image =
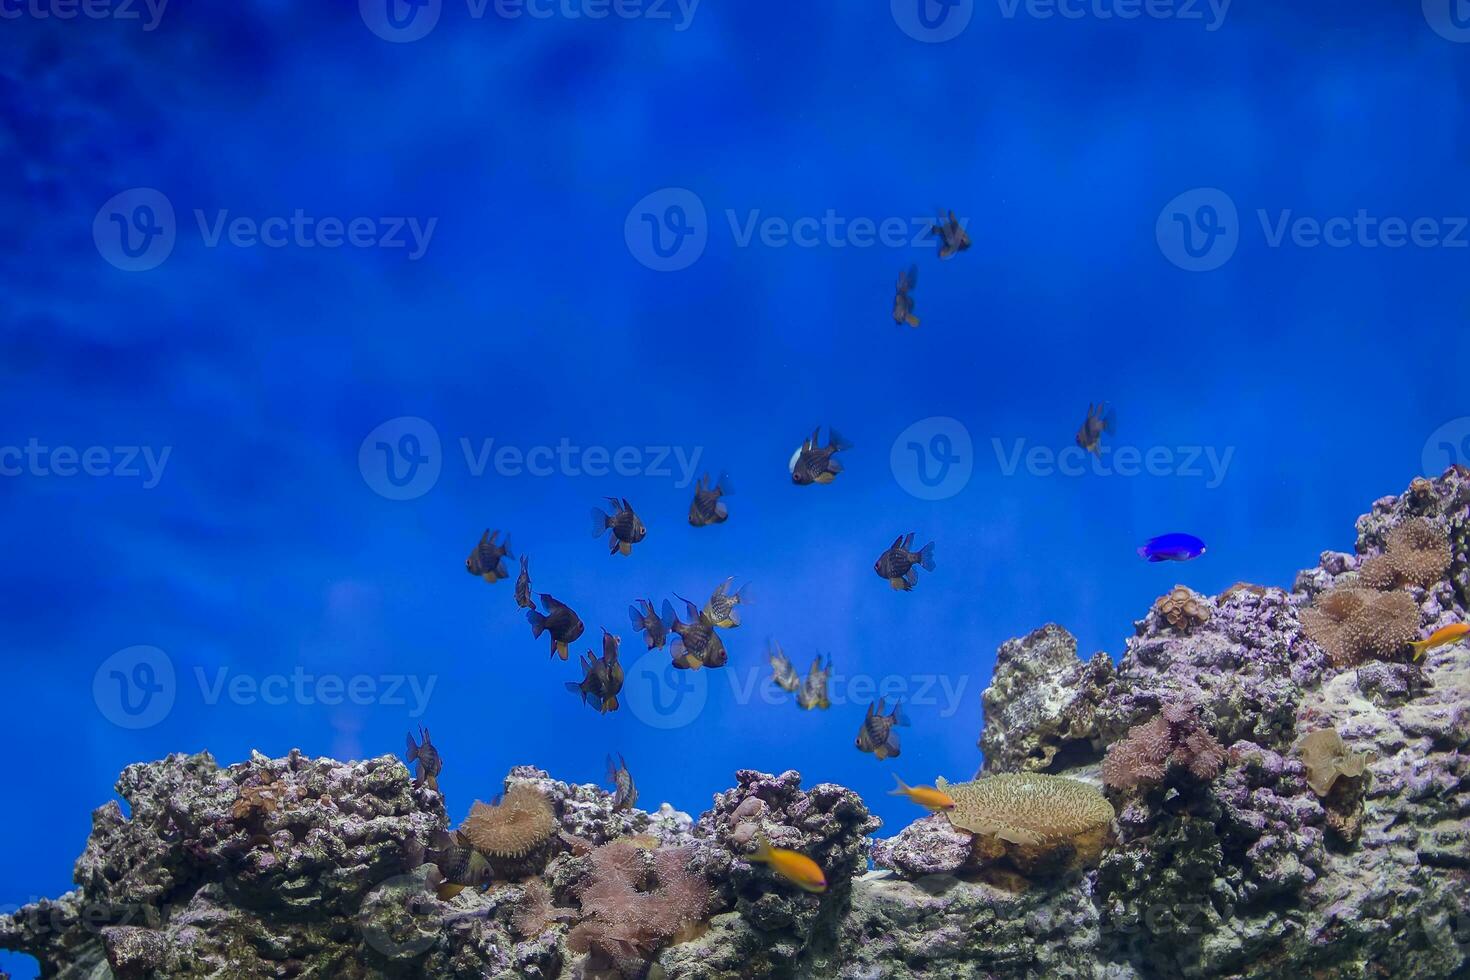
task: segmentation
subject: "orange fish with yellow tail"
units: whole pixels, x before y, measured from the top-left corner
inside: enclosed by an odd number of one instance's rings
[[[933,812],[949,811],[955,807],[955,801],[947,794],[933,787],[925,786],[912,787],[907,785],[895,774],[897,785],[895,790],[890,791],[889,795],[903,796]]]
[[[763,833],[757,835],[756,842],[756,851],[745,859],[750,862],[766,864],[779,875],[806,891],[814,893],[823,893],[827,887],[827,882],[820,866],[807,856],[796,851],[771,846]]]
[[[1459,623],[1442,627],[1434,631],[1430,636],[1423,640],[1410,642],[1413,652],[1415,661],[1422,659],[1429,650],[1460,641],[1470,634],[1470,625]]]

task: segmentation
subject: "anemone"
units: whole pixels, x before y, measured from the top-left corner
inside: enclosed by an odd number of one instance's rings
[[[1388,532],[1385,553],[1365,559],[1360,569],[1359,577],[1362,583],[1376,589],[1390,589],[1409,585],[1428,588],[1444,576],[1451,564],[1451,548],[1445,532],[1431,521],[1418,517],[1400,523]]]
[[[549,840],[557,828],[556,816],[550,802],[544,794],[529,785],[517,784],[510,789],[500,804],[474,803],[460,831],[477,850],[493,858],[519,858],[539,848]]]
[[[1419,629],[1419,608],[1406,592],[1382,592],[1350,586],[1341,586],[1318,596],[1312,608],[1301,610],[1301,621],[1308,636],[1323,649],[1335,666],[1352,666],[1369,659],[1393,659],[1403,653],[1410,641],[1417,638]]]

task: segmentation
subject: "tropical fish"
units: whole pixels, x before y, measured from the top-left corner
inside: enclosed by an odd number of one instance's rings
[[[608,514],[597,508],[592,508],[592,534],[596,536],[607,530],[612,530],[609,536],[610,554],[620,553],[626,556],[631,554],[632,545],[642,541],[646,535],[646,528],[627,500],[607,497],[613,509],[612,514]]]
[[[477,545],[465,561],[466,570],[471,574],[481,577],[487,582],[492,583],[510,576],[502,558],[513,556],[510,551],[508,534],[503,542],[497,542],[498,530],[493,531],[486,529]]]
[[[785,655],[778,643],[769,641],[767,656],[773,671],[773,680],[780,689],[790,692],[796,692],[801,686],[801,680],[790,660]]]
[[[725,522],[728,516],[727,507],[721,498],[733,494],[733,487],[727,474],[722,473],[717,482],[711,487],[708,482],[709,478],[707,473],[696,483],[694,496],[690,506],[688,519],[690,524],[696,528]]]
[[[611,755],[607,755],[607,777],[615,788],[613,804],[614,810],[629,810],[635,805],[638,798],[638,792],[630,772],[622,755],[619,752],[616,765]]]
[[[885,701],[881,698],[875,705],[870,703],[863,723],[854,744],[860,751],[872,753],[880,760],[899,756],[901,751],[897,732],[893,729],[907,724],[900,711],[900,705],[896,702],[891,714],[885,716]]]
[[[893,317],[896,323],[901,324],[907,323],[911,327],[919,327],[920,319],[913,313],[914,307],[914,300],[910,293],[915,287],[917,279],[917,266],[913,265],[907,272],[900,272],[897,282],[893,311]]]
[[[527,620],[531,624],[534,638],[539,638],[543,632],[549,632],[552,655],[559,656],[564,662],[569,656],[568,645],[583,634],[584,624],[572,609],[548,594],[540,594],[540,600],[547,613],[543,614],[533,608],[527,612]]]
[[[890,791],[889,795],[902,796],[906,797],[913,802],[934,812],[949,810],[954,808],[955,802],[950,796],[934,787],[922,786],[912,787],[907,785],[895,774],[897,785],[895,790]]]
[[[887,579],[892,589],[906,591],[911,590],[917,582],[917,576],[913,569],[917,566],[927,571],[934,571],[934,543],[930,542],[917,552],[911,551],[914,535],[911,531],[907,536],[900,535],[889,548],[875,561],[874,570],[879,577]]]
[[[745,859],[749,862],[765,864],[782,877],[808,892],[819,893],[826,891],[827,883],[821,867],[803,853],[783,848],[772,847],[763,832],[756,835],[756,851]]]
[[[440,900],[447,901],[468,888],[477,888],[489,883],[492,877],[492,870],[487,859],[480,853],[458,832],[439,831],[435,838],[434,847],[427,849],[426,860],[438,868],[442,881],[436,890]]]
[[[591,704],[602,713],[617,710],[619,705],[617,697],[624,683],[624,671],[618,659],[620,638],[603,629],[603,653],[601,658],[593,658],[590,652],[584,654],[580,661],[584,674],[582,682],[565,682],[566,689],[580,694],[584,704]]]
[[[968,249],[971,245],[970,237],[955,215],[955,211],[949,210],[947,220],[942,216],[938,219],[941,223],[931,226],[931,232],[939,237],[939,245],[938,254],[940,259],[947,259],[958,253]]]
[[[1416,661],[1423,658],[1428,651],[1444,645],[1455,643],[1466,637],[1470,632],[1470,624],[1456,623],[1439,628],[1424,640],[1414,641],[1409,644],[1414,651],[1414,657]]]
[[[702,615],[717,627],[729,629],[740,626],[740,620],[737,608],[740,604],[749,602],[748,585],[744,586],[732,593],[727,592],[733,580],[731,576],[717,588],[702,610]]]
[[[681,669],[698,669],[702,667],[720,668],[727,662],[728,656],[714,625],[691,601],[678,596],[685,603],[689,622],[680,621],[671,603],[665,600],[662,611],[666,628],[675,635],[671,642],[671,654],[674,667]]]
[[[1171,533],[1152,538],[1136,550],[1139,556],[1153,563],[1165,561],[1187,561],[1205,554],[1206,546],[1202,540],[1189,534],[1179,533]]]
[[[535,609],[535,602],[532,596],[528,565],[528,556],[524,554],[520,556],[520,571],[515,586],[515,599],[518,606],[527,609]]]
[[[407,736],[406,762],[416,763],[415,786],[426,786],[438,792],[437,778],[443,767],[442,759],[436,748],[431,742],[429,731],[420,725],[421,743],[416,742],[411,732]]]
[[[1102,434],[1113,432],[1115,424],[1115,412],[1105,402],[1094,405],[1090,403],[1087,415],[1075,437],[1076,444],[1083,449],[1100,457],[1100,443]]]
[[[642,599],[635,602],[628,610],[630,619],[635,630],[643,632],[647,649],[652,650],[664,646],[668,635],[668,628],[655,611],[651,600]]]
[[[822,662],[822,657],[819,653],[814,660],[797,694],[797,702],[799,707],[805,710],[816,708],[825,710],[830,707],[828,684],[832,668],[830,655],[828,655],[825,667]]]
[[[793,483],[803,485],[831,483],[842,470],[842,466],[834,457],[837,452],[852,449],[851,445],[829,426],[829,443],[824,447],[818,445],[819,428],[814,431],[810,439],[801,445],[791,459],[789,467]]]

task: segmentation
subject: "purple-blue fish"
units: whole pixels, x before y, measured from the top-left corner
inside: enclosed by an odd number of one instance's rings
[[[1183,533],[1171,533],[1152,538],[1136,550],[1139,556],[1151,562],[1174,561],[1187,561],[1199,557],[1205,553],[1206,549],[1205,543],[1197,537]]]

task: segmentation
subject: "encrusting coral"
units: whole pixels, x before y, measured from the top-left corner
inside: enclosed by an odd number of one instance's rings
[[[1327,797],[1339,777],[1354,779],[1362,777],[1373,758],[1372,753],[1354,753],[1349,751],[1341,736],[1335,729],[1325,728],[1314,731],[1303,737],[1298,746],[1298,751],[1306,771],[1307,783],[1319,797]]]
[[[1432,522],[1421,517],[1414,517],[1394,526],[1385,537],[1385,553],[1365,559],[1359,571],[1360,582],[1372,588],[1384,590],[1409,585],[1427,589],[1442,578],[1450,567],[1452,555],[1448,537],[1442,529]]]
[[[1210,621],[1211,609],[1206,599],[1184,586],[1178,584],[1168,593],[1157,600],[1153,608],[1154,612],[1166,620],[1174,628],[1183,631]]]
[[[488,857],[505,859],[522,857],[541,847],[551,838],[558,826],[554,810],[545,795],[533,787],[523,784],[515,784],[498,805],[475,801],[459,832],[479,851]]]
[[[1218,776],[1225,762],[1225,749],[1200,722],[1198,712],[1193,706],[1179,703],[1166,703],[1152,721],[1131,728],[1126,737],[1110,747],[1102,766],[1104,782],[1115,789],[1131,789],[1163,781],[1172,765],[1201,781],[1207,782]]]
[[[1353,666],[1369,659],[1401,659],[1410,642],[1419,636],[1420,608],[1406,592],[1380,592],[1348,585],[1336,587],[1319,595],[1312,607],[1301,610],[1300,618],[1307,635],[1325,651],[1334,665],[1341,667]]]

